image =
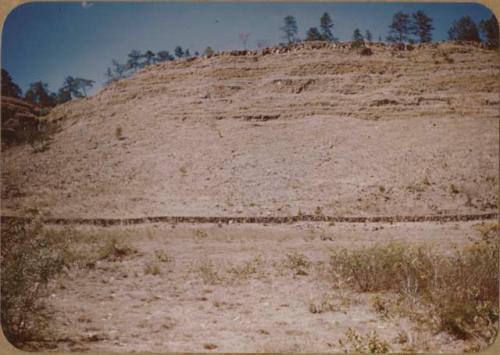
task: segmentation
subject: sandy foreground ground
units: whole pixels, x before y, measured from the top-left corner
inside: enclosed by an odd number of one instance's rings
[[[385,318],[373,308],[374,293],[359,293],[353,289],[334,282],[329,261],[331,251],[341,248],[351,249],[391,241],[401,241],[416,244],[424,243],[445,254],[453,252],[453,246],[462,247],[478,235],[471,226],[476,222],[459,223],[337,224],[333,226],[326,223],[300,223],[292,225],[176,225],[160,224],[127,228],[115,227],[104,230],[86,226],[84,230],[103,234],[102,238],[120,237],[122,242],[136,249],[137,253],[116,261],[99,261],[94,268],[75,269],[52,283],[48,305],[54,319],[51,323],[52,341],[44,345],[53,350],[79,351],[228,352],[340,352],[346,349],[338,344],[350,327],[364,335],[375,330],[380,339],[389,342],[391,351],[461,352],[469,343],[442,332],[436,333],[427,326],[396,314]],[[288,265],[289,255],[303,255],[311,264],[301,270]],[[326,299],[333,308],[320,313],[312,313],[311,305],[321,305]],[[148,271],[148,265],[155,262],[160,266],[157,274]],[[157,255],[167,256],[159,263]],[[389,293],[378,296],[392,298]]]

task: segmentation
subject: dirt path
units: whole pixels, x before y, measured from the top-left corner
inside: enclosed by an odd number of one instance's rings
[[[100,238],[113,238],[138,251],[122,260],[96,262],[93,268],[73,269],[52,284],[49,305],[55,319],[52,328],[55,334],[52,343],[56,350],[106,351],[201,352],[207,351],[228,352],[338,352],[343,350],[338,341],[351,328],[364,335],[376,330],[380,340],[388,341],[392,350],[411,349],[422,351],[462,351],[467,344],[445,333],[434,334],[423,325],[395,315],[387,319],[373,309],[373,294],[356,292],[333,281],[328,261],[332,249],[355,248],[393,240],[430,244],[446,253],[455,245],[462,246],[477,235],[472,226],[476,222],[441,223],[349,224],[310,223],[302,222],[291,225],[232,224],[228,225],[207,224],[203,225],[185,224],[174,226],[156,224],[131,227],[110,227],[105,229],[87,226],[79,227],[81,231],[98,234]],[[322,304],[328,308],[313,314]]]

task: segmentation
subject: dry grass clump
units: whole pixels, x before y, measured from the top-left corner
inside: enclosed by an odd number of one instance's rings
[[[97,259],[100,260],[115,261],[119,261],[130,255],[137,253],[136,249],[128,245],[122,241],[120,241],[114,237],[112,237],[106,241],[104,245],[98,250],[98,254]]]
[[[257,256],[253,259],[245,262],[241,264],[237,264],[232,266],[228,269],[228,274],[230,274],[234,280],[234,281],[238,281],[247,279],[254,275],[258,274],[261,268],[263,261],[260,256]]]
[[[447,331],[462,339],[472,338],[487,344],[492,341],[498,329],[499,275],[498,265],[499,255],[499,239],[495,227],[482,230],[481,238],[461,251],[455,249],[452,255],[441,255],[429,247],[423,246],[418,247],[396,242],[362,248],[354,251],[342,250],[332,253],[331,264],[336,277],[341,279],[365,292],[386,291],[394,291],[403,298],[418,302],[431,310],[428,314],[435,315],[437,329]],[[380,302],[375,302],[382,314],[386,312],[385,305]]]
[[[311,261],[304,255],[297,252],[287,254],[285,259],[283,262],[283,267],[293,270],[296,275],[307,275],[307,270],[311,265]]]
[[[311,301],[309,304],[309,312],[314,313],[312,314],[330,312],[335,312],[340,310],[340,305],[331,297],[325,296],[327,297],[323,297],[318,301]]]
[[[345,334],[344,338],[339,339],[339,344],[342,346],[345,353],[385,353],[389,352],[390,348],[389,343],[384,340],[380,340],[378,334],[374,331],[364,335],[357,333],[354,329],[350,328]]]
[[[197,270],[204,282],[204,283],[209,284],[217,284],[223,281],[223,277],[212,262],[208,260],[202,262],[197,269]]]
[[[153,275],[160,275],[161,273],[161,267],[158,260],[150,260],[145,264],[144,273],[146,275],[150,274]]]

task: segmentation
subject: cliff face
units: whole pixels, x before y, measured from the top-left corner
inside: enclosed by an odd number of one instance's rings
[[[382,46],[373,46],[373,56],[363,56],[349,49],[331,45],[308,44],[284,50],[225,53],[207,58],[169,62],[150,66],[131,77],[108,86],[95,96],[70,102],[55,108],[46,119],[59,122],[62,128],[47,151],[35,154],[26,146],[12,148],[3,154],[2,178],[3,212],[21,214],[31,207],[57,216],[102,217],[135,217],[157,215],[221,216],[228,215],[283,215],[318,212],[327,215],[370,215],[466,213],[496,210],[498,178],[499,80],[498,57],[494,52],[464,45],[441,44],[402,51]]]

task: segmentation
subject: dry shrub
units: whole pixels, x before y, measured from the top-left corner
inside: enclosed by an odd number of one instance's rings
[[[121,260],[126,256],[137,252],[122,241],[118,242],[112,234],[80,232],[72,228],[49,228],[45,226],[39,220],[35,219],[28,223],[11,221],[2,223],[1,244],[1,322],[4,334],[11,343],[18,347],[24,347],[29,346],[29,342],[35,340],[42,340],[47,334],[50,319],[43,301],[47,294],[49,281],[65,270],[74,267],[93,268],[98,260],[107,261]]]
[[[447,331],[462,339],[475,338],[488,344],[493,340],[498,329],[499,273],[498,263],[499,257],[499,239],[493,227],[482,234],[481,238],[462,250],[455,250],[452,255],[441,255],[429,247],[422,246],[418,247],[406,244],[394,242],[383,245],[377,245],[352,251],[344,250],[335,251],[330,259],[335,275],[364,292],[383,291],[393,291],[399,293],[402,297],[418,301],[430,308],[438,320],[438,329]]]
[[[378,334],[374,331],[364,335],[357,333],[353,328],[349,328],[345,334],[344,338],[339,339],[339,345],[341,345],[346,353],[385,353],[389,352],[390,348],[389,343],[384,340],[380,340]]]
[[[40,222],[35,221],[30,223],[10,222],[2,224],[1,267],[1,322],[4,334],[9,341],[16,346],[20,347],[28,341],[43,337],[48,319],[42,300],[46,294],[48,281],[61,272],[70,261],[68,250],[68,242],[61,233],[52,233],[46,230]]]
[[[98,250],[96,257],[97,260],[120,261],[126,257],[133,254],[137,253],[136,249],[120,241],[113,237],[109,238],[103,246]]]
[[[287,254],[285,260],[283,260],[283,267],[290,269],[297,275],[307,275],[307,270],[311,265],[311,261],[303,254],[296,252]]]

